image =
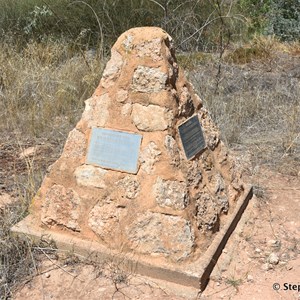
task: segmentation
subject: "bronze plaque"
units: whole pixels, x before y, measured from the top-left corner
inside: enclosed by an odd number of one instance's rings
[[[191,159],[192,158],[202,150],[206,147],[206,145],[199,119],[197,115],[196,115],[185,121],[185,122],[178,126],[178,128],[180,136],[185,153],[187,159]]]

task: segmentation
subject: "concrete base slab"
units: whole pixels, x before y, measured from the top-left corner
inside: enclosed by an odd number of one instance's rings
[[[39,222],[30,215],[13,227],[12,232],[28,236],[37,242],[44,238],[48,240],[53,240],[59,250],[72,251],[72,253],[82,256],[87,257],[91,260],[98,261],[111,261],[121,267],[128,271],[153,278],[195,288],[203,292],[208,282],[209,277],[231,234],[234,230],[248,204],[253,194],[252,187],[248,187],[244,194],[237,202],[234,211],[225,224],[217,234],[209,247],[199,259],[189,264],[181,265],[161,264],[159,265],[152,262],[151,258],[147,259],[131,253],[124,253],[109,249],[95,241],[84,240],[80,238],[71,236],[63,232],[55,232],[49,229],[45,229],[38,226]]]

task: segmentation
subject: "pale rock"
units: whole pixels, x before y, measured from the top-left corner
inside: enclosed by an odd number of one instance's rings
[[[156,183],[153,187],[153,191],[157,204],[162,207],[168,207],[172,208],[176,210],[183,210],[188,204],[189,200],[187,188],[185,183],[183,182],[168,180],[164,180],[158,176]]]
[[[96,101],[96,105],[94,109],[93,117],[89,127],[103,127],[106,123],[109,117],[109,106],[111,102],[110,98],[107,92],[97,98]]]
[[[167,110],[168,109],[155,105],[150,105],[146,106],[136,103],[131,106],[133,106],[131,116],[134,123],[137,128],[142,131],[162,131],[166,129],[171,126],[172,112]]]
[[[187,88],[187,87],[184,86],[181,91],[179,97],[180,102],[179,103],[179,109],[178,107],[179,112],[179,116],[191,116],[194,112],[195,109],[194,106],[191,96]]]
[[[80,227],[78,223],[78,219],[80,214],[80,207],[81,199],[75,191],[70,188],[66,188],[60,185],[53,185],[47,192],[45,197],[45,201],[42,207],[41,222],[49,226],[56,225],[63,226],[70,229],[74,231],[80,231]]]
[[[228,197],[225,195],[221,196],[217,196],[217,202],[220,209],[220,212],[227,213],[229,209],[229,204]]]
[[[211,171],[213,169],[214,163],[212,158],[206,150],[201,156],[201,160],[203,167],[205,171]]]
[[[253,282],[254,280],[253,276],[249,274],[247,276],[247,282]]]
[[[262,270],[267,271],[273,269],[272,265],[268,263],[266,263],[262,265],[261,268]]]
[[[214,132],[213,132],[208,135],[206,135],[206,143],[208,147],[212,150],[214,150],[218,144],[220,140],[218,134],[218,132],[216,131]]]
[[[133,46],[133,41],[134,39],[132,35],[128,34],[125,38],[123,42],[122,43],[123,46],[127,54],[129,52],[133,49],[134,44]]]
[[[176,83],[176,80],[178,76],[178,71],[179,71],[177,63],[172,60],[171,60],[169,65],[168,68],[168,75],[170,86],[175,87]]]
[[[218,144],[220,140],[219,133],[219,131],[217,127],[213,122],[211,117],[206,109],[202,107],[199,112],[199,118],[201,121],[201,125],[204,132],[206,144],[212,150],[214,150]]]
[[[162,42],[161,38],[157,38],[149,41],[146,41],[137,45],[135,49],[136,49],[138,58],[139,57],[151,57],[153,61],[159,61],[163,59],[161,53]]]
[[[209,180],[209,188],[211,192],[215,195],[217,195],[221,193],[225,190],[225,184],[224,179],[220,173],[213,174],[215,173],[210,174],[210,172],[209,171],[208,182]]]
[[[165,89],[168,76],[163,72],[160,71],[159,68],[153,68],[145,66],[138,66],[136,70],[134,72],[132,82],[132,88],[134,91],[146,93],[155,93]]]
[[[274,248],[280,247],[281,245],[281,241],[279,240],[269,240],[267,243],[268,246]]]
[[[125,103],[127,104],[124,104],[121,110],[121,114],[125,116],[129,116],[131,114],[132,110],[132,105],[129,103]]]
[[[154,172],[155,168],[155,163],[159,161],[159,157],[161,154],[161,152],[157,146],[152,140],[145,148],[141,151],[139,159],[141,165],[141,169],[148,174],[152,174]]]
[[[173,216],[157,213],[147,212],[144,214],[139,215],[135,221],[126,229],[128,237],[132,244],[131,248],[140,252],[141,253],[156,256],[165,256],[175,261],[179,261],[188,257],[192,253],[194,245],[194,235],[190,223],[182,217],[177,216]]]
[[[87,144],[86,141],[85,135],[81,132],[75,128],[70,132],[65,145],[64,148],[63,152],[62,157],[78,158],[82,158],[85,154]]]
[[[119,89],[116,95],[116,98],[117,102],[122,103],[123,103],[127,100],[128,96],[128,91],[124,89],[120,89],[120,91]]]
[[[225,145],[222,141],[220,141],[219,146],[220,147],[220,151],[218,157],[218,163],[221,165],[225,164],[228,160],[228,158],[229,154],[227,149]]]
[[[202,231],[209,230],[213,230],[213,231],[217,229],[219,219],[218,214],[218,207],[216,203],[210,194],[205,192],[200,192],[195,196],[196,200],[196,217],[198,228]]]
[[[80,185],[90,187],[94,187],[103,189],[106,188],[104,178],[107,172],[108,171],[101,169],[103,168],[93,166],[91,165],[83,165],[78,167],[77,167],[74,173],[76,180],[76,182]]]
[[[79,124],[82,124],[83,122],[87,122],[89,125],[93,119],[93,113],[95,106],[96,101],[96,97],[94,96],[92,96],[92,97],[86,100],[85,101],[85,108],[82,115],[81,120],[80,119]],[[79,126],[80,128],[80,125]]]
[[[131,176],[129,175],[125,177],[117,182],[117,186],[119,186],[123,188],[125,192],[125,197],[129,199],[133,199],[137,197],[140,190],[140,183],[136,180],[134,176]]]
[[[122,231],[120,224],[121,219],[125,216],[127,212],[126,208],[119,206],[112,202],[108,203],[101,204],[99,203],[95,205],[89,214],[88,221],[88,225],[102,240],[107,241],[114,238],[118,234]]]
[[[281,260],[285,261],[286,262],[290,260],[291,258],[289,254],[290,253],[284,252],[281,256]]]
[[[188,186],[191,187],[195,189],[199,188],[199,186],[202,181],[202,174],[197,162],[198,161],[192,161],[192,165],[188,168],[187,177]]]
[[[277,254],[275,253],[271,253],[268,258],[268,262],[273,265],[277,265],[279,262],[279,258]]]
[[[178,166],[180,162],[180,154],[178,146],[175,140],[171,135],[167,135],[165,138],[164,145],[168,153],[171,160],[170,163],[171,165]]]
[[[217,202],[220,208],[220,211],[225,212],[227,212],[229,208],[229,203],[228,198],[225,191],[225,183],[224,179],[220,173],[216,173],[216,174],[208,176],[209,183],[208,185],[211,192],[216,196]]]
[[[111,50],[111,58],[107,64],[102,76],[100,83],[104,88],[108,88],[115,84],[115,80],[119,77],[123,64],[123,59],[121,54],[115,50]]]

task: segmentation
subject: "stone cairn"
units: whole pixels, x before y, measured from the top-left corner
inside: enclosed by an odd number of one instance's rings
[[[50,168],[33,202],[31,213],[40,227],[66,233],[87,240],[96,241],[108,248],[149,258],[177,264],[196,260],[207,248],[218,231],[234,208],[238,198],[242,196],[244,189],[239,171],[220,138],[219,133],[210,116],[176,62],[172,40],[166,32],[159,28],[133,28],[121,35],[111,50],[111,58],[107,64],[99,85],[90,99],[86,100],[86,106],[81,119],[68,136],[62,155]],[[87,163],[87,156],[93,128],[104,128],[138,134],[142,137],[138,152],[138,167],[136,172],[131,173],[102,167],[95,164]],[[196,114],[199,118],[205,139],[206,147],[191,159],[186,158],[178,130],[178,126]]]

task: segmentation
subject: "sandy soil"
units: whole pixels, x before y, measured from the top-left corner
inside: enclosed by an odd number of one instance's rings
[[[250,202],[235,231],[230,238],[211,276],[211,280],[203,293],[199,294],[197,290],[191,289],[177,285],[170,285],[160,282],[155,282],[151,279],[132,274],[126,274],[114,266],[107,264],[102,266],[80,263],[73,257],[58,260],[49,254],[45,254],[36,276],[22,283],[14,294],[13,300],[28,299],[34,300],[43,299],[134,299],[202,299],[208,300],[219,299],[262,299],[266,300],[287,299],[300,299],[300,251],[299,247],[300,233],[300,178],[286,176],[267,170],[259,170],[249,178],[255,186],[256,196]]]

